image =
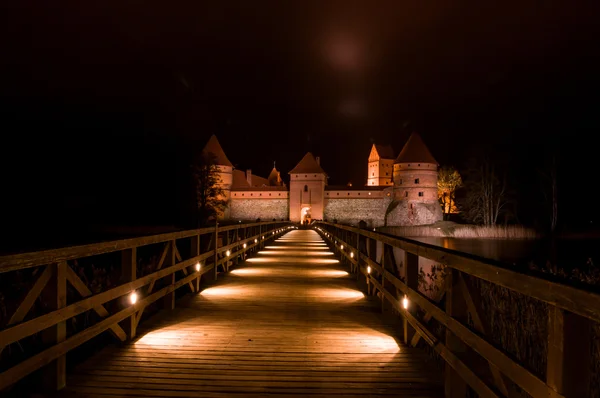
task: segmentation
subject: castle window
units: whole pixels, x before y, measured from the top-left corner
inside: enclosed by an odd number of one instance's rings
[[[269,196],[271,196],[271,193],[269,193]]]
[[[423,192],[419,192],[418,195],[419,197],[423,197],[424,195],[424,193]]]
[[[350,194],[350,192],[348,192],[348,197]]]
[[[408,191],[405,191],[405,197],[408,197]]]
[[[252,196],[253,196],[253,193],[249,194]]]
[[[281,193],[278,195],[281,196]]]
[[[243,196],[244,196],[243,192],[242,195]]]
[[[306,184],[304,187],[304,192],[308,192],[308,187]]]
[[[236,196],[238,195],[234,193],[234,196]]]
[[[314,175],[314,177],[317,177],[317,175]]]
[[[339,196],[339,192],[338,191],[337,196]]]
[[[258,195],[261,196],[262,196],[262,192],[261,194]]]
[[[390,173],[386,172],[386,176],[390,175],[388,174]]]
[[[420,167],[420,164],[418,164],[418,167]]]
[[[374,176],[374,173],[372,173],[372,176]]]
[[[400,186],[402,183],[402,179],[400,179],[399,182]]]
[[[409,168],[411,165],[412,164],[408,164]]]
[[[358,193],[358,196],[360,196],[360,193]]]
[[[305,175],[305,178],[307,178],[307,175]]]
[[[419,178],[416,178],[415,180],[415,184],[419,184],[420,183]]]

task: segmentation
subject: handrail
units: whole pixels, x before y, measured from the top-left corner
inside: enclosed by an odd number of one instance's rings
[[[318,221],[315,227],[320,234],[334,245],[336,249],[350,265],[351,271],[364,275],[367,289],[380,292],[382,299],[391,304],[404,321],[405,343],[416,343],[410,336],[411,332],[417,334],[437,351],[446,362],[447,366],[468,384],[482,397],[509,396],[509,391],[503,379],[503,375],[534,397],[581,397],[582,381],[589,380],[589,369],[585,368],[585,357],[589,358],[591,339],[585,330],[591,330],[591,321],[600,321],[600,294],[510,270],[502,263],[412,240],[379,233],[344,225]],[[485,329],[475,307],[479,305],[471,296],[471,290],[463,278],[462,273],[502,286],[524,295],[550,304],[548,316],[549,322],[547,380],[543,381],[501,350],[485,340]],[[436,261],[449,267],[445,289],[446,298],[457,295],[464,298],[466,307],[462,308],[451,298],[446,300],[446,310],[441,308],[417,290],[418,256]],[[476,364],[469,366],[469,356],[457,356],[454,351],[459,341],[488,361],[495,384],[490,385],[473,370]],[[446,343],[437,339],[418,318],[414,309],[408,309],[401,305],[402,299],[398,294],[404,295],[407,301],[420,308],[446,328]],[[386,246],[399,248],[405,251],[404,265],[406,274],[405,282],[389,271],[383,263],[394,262],[393,254],[386,254]],[[372,251],[367,245],[371,242],[380,242],[383,246],[381,263],[377,262]],[[467,313],[471,313],[479,333],[474,332],[459,319]],[[366,250],[359,251],[361,237],[367,242]],[[580,333],[581,341],[573,341],[572,331]],[[446,378],[447,385],[457,383]],[[573,375],[582,379],[572,381]],[[573,368],[582,369],[573,374]],[[397,292],[391,293],[389,287]]]
[[[0,374],[0,391],[4,389],[36,370],[46,365],[53,367],[54,385],[49,388],[59,389],[65,386],[65,353],[109,329],[121,342],[134,338],[144,310],[149,305],[164,297],[166,309],[173,309],[175,301],[174,291],[187,284],[192,292],[200,292],[200,278],[210,272],[216,280],[219,265],[226,273],[229,269],[229,263],[237,263],[237,258],[264,246],[265,242],[279,236],[291,228],[290,222],[261,222],[199,229],[57,249],[0,257],[0,274],[38,266],[43,268],[34,284],[4,327],[0,331],[0,354],[6,346],[47,329],[53,331],[51,346],[17,364]],[[70,267],[68,261],[85,257],[119,251],[122,253],[122,271],[125,283],[94,295]],[[155,271],[147,275],[136,278],[136,252],[137,248],[157,243],[165,243],[160,260]],[[89,310],[95,311],[102,319],[97,323],[67,338],[65,321]],[[24,319],[42,292],[50,295],[54,306],[53,311],[28,320]],[[108,303],[133,292],[140,296],[134,304],[128,304],[111,315],[104,306]],[[177,247],[177,240],[191,238],[192,249],[189,258],[183,259]],[[67,306],[66,299],[67,281],[81,294],[81,299]],[[202,252],[200,245],[200,236],[209,235],[210,241],[206,251]],[[167,285],[153,291],[156,282],[167,279]]]

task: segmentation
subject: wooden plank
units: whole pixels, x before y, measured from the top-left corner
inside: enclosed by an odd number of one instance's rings
[[[67,271],[67,280],[83,298],[88,297],[92,295],[92,293],[87,286],[78,276],[72,269],[71,267],[67,266],[66,273]],[[117,324],[110,326],[110,329],[115,336],[121,341],[125,341],[127,339],[127,335],[125,331]],[[97,315],[103,318],[107,317],[109,313],[103,305],[99,305],[92,308],[97,314]]]
[[[310,263],[296,262],[282,249],[281,255],[260,254],[254,259],[264,259],[270,262],[250,261],[244,262],[196,295],[180,302],[175,310],[161,313],[148,320],[135,343],[122,347],[108,347],[82,364],[70,378],[66,393],[160,396],[209,396],[213,394],[249,396],[253,394],[266,395],[331,396],[342,397],[348,394],[374,396],[440,397],[442,390],[442,378],[438,370],[427,363],[425,353],[399,344],[397,322],[391,324],[379,316],[376,305],[356,289],[356,280],[337,263],[320,261],[318,257],[310,257]],[[319,239],[313,231],[299,230],[285,235],[285,241],[273,242],[275,246],[301,246],[303,239]]]
[[[52,275],[43,292],[46,303],[50,309],[60,309],[65,307],[67,300],[66,280],[68,264],[64,261],[50,266],[53,270]],[[43,370],[43,384],[46,391],[57,391],[63,388],[66,383],[66,353],[61,353],[48,362]],[[65,341],[67,332],[66,327],[66,322],[62,321],[47,329],[42,334],[42,340],[47,344],[61,344]]]

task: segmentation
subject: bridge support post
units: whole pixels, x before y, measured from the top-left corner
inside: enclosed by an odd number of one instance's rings
[[[191,257],[195,257],[200,255],[201,249],[201,235],[197,235],[193,236],[191,240],[191,254],[190,252]],[[201,275],[199,275],[196,279],[196,285],[195,292],[199,294],[199,289],[200,285]]]
[[[547,366],[547,384],[558,393],[568,398],[590,396],[591,367],[592,363],[591,353],[592,329],[590,320],[568,311],[552,306],[548,310],[548,343]]]
[[[43,297],[50,310],[57,310],[66,306],[67,302],[67,293],[66,288],[68,263],[64,261],[52,264],[52,275],[43,292]],[[57,391],[65,387],[66,383],[66,355],[63,354],[46,366],[43,371],[42,378],[45,389],[49,391]],[[42,339],[45,343],[54,345],[64,341],[66,338],[66,321],[58,323],[42,332]]]
[[[408,287],[414,290],[418,290],[418,277],[419,269],[418,262],[419,258],[418,255],[405,251],[404,252],[404,261],[405,279],[407,287]],[[409,344],[413,338],[415,330],[410,324],[404,316],[403,318],[403,325],[404,343]],[[407,311],[413,312],[413,308],[408,308]]]
[[[214,280],[216,281],[218,277],[218,225],[218,221],[215,221],[214,242],[214,267],[213,271],[214,275]]]
[[[467,316],[467,307],[460,289],[459,279],[460,279],[459,271],[449,268],[446,277],[446,313],[451,316],[461,321]],[[467,384],[457,372],[446,361],[445,366],[445,397],[450,398],[465,398],[467,391]],[[455,335],[450,330],[446,329],[446,347],[460,358],[467,352],[467,346]]]
[[[121,250],[121,257],[122,277],[124,282],[131,282],[136,280],[137,276],[137,267],[136,269],[137,261],[137,251],[136,248]],[[122,326],[128,339],[135,339],[138,320],[137,317],[137,313],[136,313],[122,321]]]
[[[163,308],[166,309],[171,310],[175,308],[175,291],[172,291],[164,296],[163,303]],[[167,266],[172,266],[176,264],[176,241],[174,240],[170,242],[170,254]],[[167,284],[170,285],[174,285],[175,281],[175,273],[166,276]]]

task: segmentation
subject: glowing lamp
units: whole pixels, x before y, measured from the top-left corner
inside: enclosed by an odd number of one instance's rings
[[[258,240],[256,239],[254,241],[256,244]]]
[[[341,250],[345,249],[344,248],[344,245],[343,244],[340,246]]]
[[[403,299],[402,300],[402,305],[404,309],[407,309],[408,308],[408,304],[409,304],[407,296],[405,295]]]
[[[246,248],[247,246],[247,245],[245,242],[243,245],[244,250]]]
[[[138,299],[138,296],[136,292],[135,291],[131,293],[129,297],[130,302],[132,305],[136,303]]]
[[[352,251],[350,254],[351,259],[352,258],[354,257],[354,253]]]
[[[367,268],[367,273],[370,274],[371,272],[371,268],[369,265]]]
[[[230,250],[227,250],[226,252],[226,256],[229,257],[231,253]]]
[[[201,265],[199,261],[195,266],[196,271],[200,271]]]
[[[263,241],[264,240],[264,236],[262,236]]]

